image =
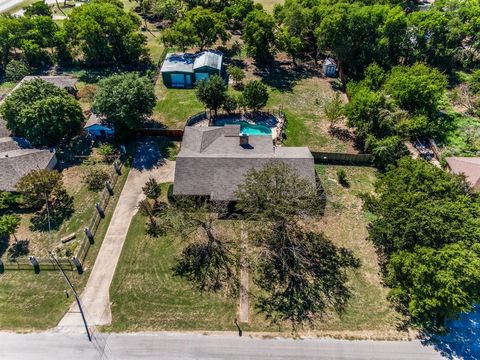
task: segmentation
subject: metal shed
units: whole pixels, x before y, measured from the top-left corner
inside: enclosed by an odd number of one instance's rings
[[[168,53],[162,65],[161,70],[162,79],[165,85],[165,86],[175,88],[192,88],[196,82],[204,79],[208,79],[212,74],[221,75],[221,73],[223,62],[223,54],[211,51],[207,51],[197,54],[190,54],[184,53],[180,54]]]

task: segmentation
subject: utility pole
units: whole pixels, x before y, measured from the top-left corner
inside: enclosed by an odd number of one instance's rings
[[[91,343],[92,337],[90,333],[86,319],[81,304],[80,299],[73,285],[68,277],[60,265],[58,261],[55,257],[52,252],[48,252],[51,258],[57,266],[63,277],[69,286],[73,293],[80,311],[85,328],[87,335],[88,339]]]

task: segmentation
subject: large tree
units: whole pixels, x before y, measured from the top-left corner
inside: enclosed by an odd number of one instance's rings
[[[213,75],[207,80],[201,80],[197,87],[196,94],[197,98],[209,109],[214,111],[216,115],[219,108],[224,104],[226,97],[226,87],[223,78],[217,75]]]
[[[8,96],[0,107],[0,113],[7,122],[7,126],[14,134],[26,137],[33,145],[44,146],[54,146],[62,139],[78,132],[84,119],[79,103],[65,91],[55,86],[40,79],[36,79],[25,83],[18,89]]]
[[[471,311],[480,300],[480,244],[472,244],[457,243],[446,245],[439,249],[424,247],[416,247],[413,252],[403,251],[393,254],[389,264],[386,282],[392,289],[389,296],[403,313],[408,316],[415,325],[431,330],[444,330],[444,320],[454,318],[460,313]]]
[[[147,78],[142,77],[135,73],[126,73],[111,76],[100,81],[93,106],[97,113],[105,117],[107,121],[112,123],[117,127],[120,132],[124,129],[133,129],[141,125],[149,115],[151,115],[156,102],[153,83]]]
[[[74,9],[64,24],[63,31],[73,52],[78,54],[80,58],[90,65],[128,65],[137,63],[142,56],[146,54],[145,46],[146,37],[138,32],[140,25],[140,19],[131,12],[126,12],[120,2],[104,0],[95,0]]]
[[[186,13],[185,21],[191,25],[194,34],[195,44],[199,47],[201,52],[205,48],[214,45],[218,40],[225,41],[229,39],[229,34],[226,30],[227,26],[227,22],[223,14],[217,13],[209,9],[205,9],[200,7],[196,7]]]
[[[258,80],[252,80],[246,84],[243,90],[241,97],[241,101],[243,106],[254,111],[258,111],[266,105],[268,101],[269,96],[268,92],[268,88],[262,82]]]
[[[293,168],[281,162],[272,162],[262,169],[249,171],[244,184],[240,185],[236,195],[238,199],[237,206],[238,210],[253,222],[249,236],[252,240],[249,246],[256,246],[259,261],[254,263],[255,272],[254,281],[263,290],[255,306],[274,322],[288,320],[295,330],[305,323],[318,319],[331,309],[341,313],[351,293],[346,284],[348,279],[347,269],[358,266],[358,262],[348,250],[335,247],[323,234],[311,231],[305,224],[309,219],[322,213],[322,200],[315,185],[308,180],[298,176]]]
[[[41,207],[54,191],[57,187],[62,187],[62,177],[60,173],[56,171],[44,170],[35,170],[23,176],[17,183],[16,189],[22,196],[23,204],[29,207],[36,208]]]
[[[377,196],[366,196],[366,208],[376,216],[369,227],[369,234],[370,238],[380,251],[387,257],[396,251],[405,250],[411,251],[417,246],[424,246],[439,248],[446,244],[462,241],[466,243],[472,243],[480,241],[480,202],[469,195],[467,185],[462,177],[447,173],[423,160],[414,160],[407,157],[400,160],[397,167],[391,167],[381,178],[375,186]]]
[[[260,63],[265,63],[271,60],[274,51],[275,37],[274,30],[275,26],[275,22],[272,16],[264,11],[256,9],[248,14],[245,20],[245,28],[243,34],[243,38],[247,47],[248,54]]]
[[[429,67],[423,64],[418,63],[411,66],[398,66],[393,68],[386,81],[385,88],[386,92],[392,96],[397,102],[400,107],[412,113],[422,112],[433,113],[437,110],[438,105],[446,90],[447,82],[446,77],[437,70]]]

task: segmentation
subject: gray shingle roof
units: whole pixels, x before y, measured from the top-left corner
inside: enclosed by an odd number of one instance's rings
[[[57,86],[57,87],[65,89],[69,89],[74,88],[77,82],[77,79],[70,76],[67,76],[60,75],[56,76],[28,76],[24,77],[21,81],[16,87],[18,87],[21,83],[30,81],[36,79],[40,79],[47,82]]]
[[[33,170],[52,168],[56,162],[56,154],[48,150],[34,149],[17,149],[0,153],[0,190],[7,191],[15,191],[15,186],[21,177]]]
[[[248,146],[240,146],[240,128],[237,124],[232,127],[186,127],[180,152],[177,156],[173,194],[178,195],[200,195],[209,196],[214,200],[235,200],[234,194],[240,184],[244,182],[246,173],[251,169],[260,169],[272,161],[280,161],[293,167],[297,171],[299,176],[308,179],[315,185],[314,159],[307,147],[274,147],[271,136],[250,136]],[[237,136],[231,136],[235,126]]]

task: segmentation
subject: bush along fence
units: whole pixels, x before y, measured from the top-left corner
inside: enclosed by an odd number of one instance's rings
[[[105,187],[100,196],[99,200],[96,204],[92,204],[96,209],[87,226],[82,229],[83,234],[80,239],[77,247],[72,257],[55,257],[64,271],[77,271],[83,274],[83,264],[91,246],[93,245],[96,239],[95,237],[101,221],[105,218],[108,205],[112,197],[119,178],[122,172],[123,164],[120,157],[113,164],[113,170],[108,181],[106,182]],[[8,260],[4,262],[0,261],[0,273],[6,270],[35,270],[36,273],[42,270],[58,270],[57,266],[50,257],[39,257],[31,256],[27,258],[18,258],[13,261]]]

